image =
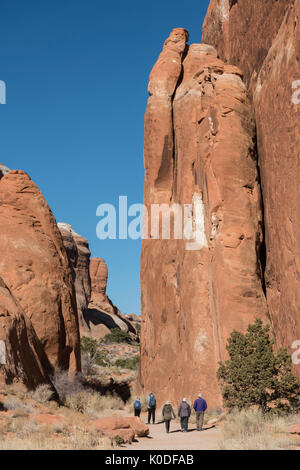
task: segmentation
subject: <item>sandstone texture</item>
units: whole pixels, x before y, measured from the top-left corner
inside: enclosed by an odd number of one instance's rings
[[[148,239],[143,240],[141,262],[142,321],[140,388],[147,392],[152,390],[159,396],[159,400],[193,398],[201,391],[207,399],[210,407],[220,406],[221,402],[216,376],[218,362],[226,357],[225,350],[226,340],[233,329],[243,330],[257,317],[265,318],[267,313],[263,281],[263,268],[260,263],[263,237],[261,200],[255,140],[255,125],[247,91],[241,77],[243,73],[236,67],[228,65],[218,58],[214,47],[206,44],[187,45],[188,33],[180,28],[172,31],[150,75],[149,84],[149,99],[145,116],[145,138],[144,153],[145,175],[144,203],[151,214],[151,204],[179,204],[183,215],[183,204],[189,204],[185,226],[193,228],[196,235],[188,239],[188,231],[184,232],[186,239],[172,236],[170,240],[155,237],[148,226]],[[174,214],[170,221],[177,220],[176,228],[183,226]]]
[[[10,171],[0,179],[0,244],[1,248],[0,275],[7,288],[15,300],[31,323],[44,352],[52,367],[58,367],[64,369],[80,370],[80,354],[78,321],[75,294],[72,275],[63,241],[52,212],[38,188],[24,171]],[[28,337],[29,342],[35,341],[33,333],[27,333],[32,336],[32,340]],[[21,340],[21,325],[18,334]],[[27,330],[22,327],[24,336]]]
[[[86,318],[88,306],[91,295],[91,283],[89,271],[90,255],[89,245],[87,239],[77,234],[69,224],[63,223],[58,223],[58,227],[61,232],[72,272],[75,285],[76,298],[80,330],[85,331],[86,329]]]
[[[108,277],[108,270],[106,262],[100,258],[94,258],[90,259],[90,253],[88,240],[78,234],[73,230],[72,226],[66,223],[58,223],[58,227],[61,233],[72,273],[75,286],[76,297],[80,330],[81,336],[90,336],[97,339],[101,339],[113,328],[118,328],[131,333],[136,338],[136,331],[133,322],[120,312],[118,308],[111,301],[106,292]]]
[[[241,68],[252,99],[257,129],[257,144],[264,209],[264,218],[266,254],[265,281],[269,313],[276,341],[278,346],[291,347],[292,343],[300,338],[300,317],[299,313],[300,295],[300,201],[299,197],[300,177],[300,133],[298,124],[300,117],[300,63],[299,55],[300,41],[300,0],[233,0],[211,0],[206,19],[203,28],[203,41],[216,47],[220,58]],[[294,369],[299,373],[299,366]]]
[[[17,381],[23,382],[29,389],[33,389],[38,385],[49,381],[48,377],[52,370],[51,366],[46,355],[29,319],[25,316],[21,307],[17,302],[1,278],[0,279],[0,337],[1,347],[0,368],[0,381],[11,383]]]
[[[149,433],[149,428],[142,421],[142,420],[136,417],[113,417],[111,418],[101,418],[94,420],[90,422],[90,427],[99,431],[105,435],[111,438],[121,437],[124,441],[128,443],[132,442],[135,437],[146,437]]]

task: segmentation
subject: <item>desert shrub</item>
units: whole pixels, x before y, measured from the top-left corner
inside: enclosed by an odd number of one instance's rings
[[[135,370],[138,368],[140,360],[140,357],[141,356],[137,355],[131,358],[122,359],[118,359],[115,363],[116,366],[122,368],[126,369]]]
[[[125,343],[130,344],[132,343],[132,339],[129,333],[118,328],[113,328],[110,333],[106,334],[102,341],[107,344],[114,343]]]
[[[224,404],[229,409],[237,408],[241,410],[256,405],[264,412],[270,411],[275,412],[287,412],[299,409],[300,382],[291,372],[291,358],[286,349],[280,349],[277,354],[273,351],[274,343],[269,334],[269,326],[264,326],[261,320],[257,319],[254,323],[249,325],[246,333],[233,331],[228,340],[226,348],[229,354],[229,359],[225,363],[221,363],[217,375],[221,385]]]
[[[70,395],[66,397],[65,405],[71,409],[75,411],[83,413],[87,413],[91,415],[96,416],[100,413],[106,410],[120,410],[124,409],[124,402],[118,397],[114,395],[106,394],[108,395],[100,395],[99,393],[89,390],[87,391],[83,391]]]
[[[80,341],[81,352],[82,354],[87,353],[92,357],[94,357],[97,351],[97,349],[98,345],[97,340],[87,337],[82,337]]]
[[[134,325],[138,336],[140,336],[141,332],[141,324],[139,323],[135,323]]]
[[[30,393],[31,398],[41,403],[44,403],[50,401],[53,397],[53,391],[50,386],[49,384],[40,384],[34,391]]]
[[[60,400],[64,403],[66,399],[66,397],[83,391],[82,377],[81,374],[69,373],[66,370],[56,369],[52,377],[52,382],[59,396]]]
[[[279,417],[275,415],[263,413],[258,407],[251,409],[238,411],[238,409],[232,410],[227,416],[222,429],[221,438],[219,442],[219,447],[224,450],[267,450],[286,449],[297,443],[297,438],[291,436],[286,433],[288,425],[295,421],[299,420],[299,416],[293,415],[288,415]]]
[[[10,397],[10,396],[6,398],[3,403],[3,406],[5,410],[16,410],[22,408],[22,403],[18,398]]]
[[[124,440],[121,436],[117,435],[118,436],[115,436],[113,440],[114,440],[114,441],[117,446],[122,446],[120,445],[124,444]]]
[[[106,367],[112,366],[108,358],[106,352],[98,350],[98,345],[97,341],[91,338],[85,337],[81,337],[81,351],[83,366],[83,370],[85,374],[90,375],[95,375],[95,365]]]

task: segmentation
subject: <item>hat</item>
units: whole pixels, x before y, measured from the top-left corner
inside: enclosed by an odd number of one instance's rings
[[[199,392],[198,397],[201,398],[202,396],[201,392],[200,394]]]
[[[165,404],[168,405],[170,404],[170,401],[168,399]]]
[[[187,402],[187,399],[185,398],[182,399],[183,402]]]

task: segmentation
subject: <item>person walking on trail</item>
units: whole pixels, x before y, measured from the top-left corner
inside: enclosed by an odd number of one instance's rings
[[[179,404],[178,415],[180,417],[181,429],[182,432],[187,432],[188,430],[188,424],[189,418],[191,414],[191,408],[189,404],[187,403],[187,399],[185,398],[184,397],[180,405]]]
[[[140,417],[141,409],[142,409],[142,405],[139,397],[137,397],[135,401],[133,406],[134,408],[134,416]]]
[[[170,429],[170,423],[172,418],[175,419],[176,417],[172,406],[170,402],[171,401],[166,401],[165,405],[163,407],[162,412],[163,420],[164,418],[166,432],[169,433]]]
[[[152,423],[155,424],[155,420],[156,402],[156,398],[153,393],[151,391],[147,399],[148,407],[148,423],[149,425],[152,417]]]
[[[196,415],[196,419],[197,431],[202,431],[204,420],[204,414],[207,408],[207,404],[205,400],[202,398],[202,394],[200,393],[199,393],[197,398],[194,403],[193,407],[195,411]]]

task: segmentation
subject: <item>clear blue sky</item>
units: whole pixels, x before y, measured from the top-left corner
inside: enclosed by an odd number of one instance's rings
[[[105,258],[109,269],[108,292],[113,302],[125,313],[140,313],[140,284],[139,279],[140,241],[122,240],[99,241],[96,236],[96,207],[102,203],[117,203],[119,195],[127,195],[129,204],[143,201],[143,120],[147,97],[148,75],[172,27],[184,27],[189,30],[191,42],[201,42],[201,28],[209,0],[191,0],[187,2],[176,0],[153,0],[149,2],[142,0],[113,1],[91,0],[2,0],[0,6],[1,23],[0,32],[0,80],[5,80],[7,87],[7,105],[0,105],[1,162],[12,169],[24,169],[41,189],[57,220],[70,223],[77,232],[88,238],[92,255]]]

